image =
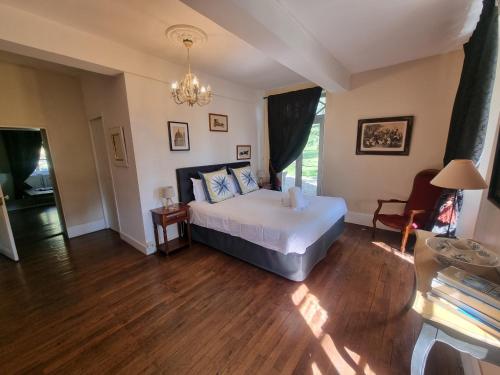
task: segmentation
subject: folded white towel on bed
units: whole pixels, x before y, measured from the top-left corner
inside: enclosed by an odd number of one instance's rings
[[[290,197],[288,193],[283,193],[283,194],[281,198],[281,205],[284,207],[291,207]]]
[[[308,202],[304,196],[300,188],[296,187],[291,187],[288,191],[290,203],[290,207],[295,210],[300,211],[306,208],[308,204]]]

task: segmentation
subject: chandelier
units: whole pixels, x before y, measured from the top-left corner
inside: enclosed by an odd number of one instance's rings
[[[206,86],[201,85],[196,75],[191,72],[190,61],[190,48],[193,46],[194,42],[193,38],[185,37],[181,40],[187,51],[188,72],[180,82],[174,81],[171,86],[171,93],[174,100],[177,104],[182,104],[187,102],[192,107],[195,103],[201,106],[211,103],[212,93],[210,85]]]

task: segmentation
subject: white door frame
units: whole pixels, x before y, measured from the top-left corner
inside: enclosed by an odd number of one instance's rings
[[[3,193],[1,186],[0,187],[0,206],[1,214],[5,220],[6,228],[6,233],[7,237],[5,240],[6,246],[0,246],[0,253],[9,258],[15,261],[19,261],[19,257],[18,254],[17,249],[13,235],[11,226],[10,221],[6,207],[6,203],[5,201],[7,197]]]
[[[44,127],[21,126],[17,126],[7,125],[0,124],[0,130],[34,131],[39,131],[42,137],[42,141],[46,147],[46,154],[49,166],[49,173],[52,182],[56,208],[57,210],[63,236],[68,239],[67,228],[63,209],[63,205],[58,186],[56,168],[53,162],[50,143],[51,144],[50,138],[48,130]],[[12,232],[12,228],[9,228],[11,232]]]
[[[63,206],[61,198],[59,191],[59,187],[56,173],[53,161],[51,148],[50,143],[49,135],[47,129],[43,128],[39,128],[44,145],[46,146],[45,150],[49,168],[49,174],[52,182],[53,192],[55,198],[55,202],[63,235],[67,240],[68,238],[67,226],[65,219],[63,210]]]
[[[104,218],[107,228],[110,228],[110,224],[104,205],[105,198],[104,194],[103,183],[99,174],[99,166],[97,162],[98,158],[96,147],[94,141],[93,132],[91,122],[97,120],[101,120],[104,136],[106,137],[107,133],[104,124],[104,117],[101,113],[101,115],[93,117],[88,120],[88,125],[91,142],[92,146],[93,156],[96,173],[101,199],[101,204]],[[111,186],[113,194],[113,198],[115,205],[115,212],[117,220],[118,232],[121,232],[121,228],[117,201],[114,177],[112,171],[112,165],[109,156],[109,152],[107,139],[104,140],[106,154],[106,158],[108,166],[110,172],[111,182]]]

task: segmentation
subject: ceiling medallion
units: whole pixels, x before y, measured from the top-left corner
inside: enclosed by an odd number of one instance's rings
[[[207,34],[202,30],[193,26],[187,25],[173,25],[166,30],[166,35],[169,40],[182,43],[187,50],[187,54],[188,72],[180,82],[174,81],[171,86],[171,93],[174,100],[177,104],[182,104],[187,102],[189,106],[193,106],[195,103],[201,106],[211,103],[212,93],[210,85],[205,86],[201,85],[196,75],[191,72],[190,61],[190,48],[195,44],[201,44],[207,41]]]

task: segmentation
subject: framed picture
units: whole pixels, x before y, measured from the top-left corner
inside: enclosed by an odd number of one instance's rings
[[[189,132],[188,123],[180,122],[169,121],[168,124],[169,137],[170,149],[172,151],[189,151],[190,147]]]
[[[110,137],[111,147],[113,154],[113,161],[116,166],[124,167],[128,167],[128,161],[125,142],[123,128],[121,127],[114,127],[109,130]]]
[[[251,159],[251,145],[238,145],[236,146],[237,160],[246,160]]]
[[[228,116],[226,115],[219,114],[209,113],[209,130],[215,132],[228,132]]]
[[[488,193],[488,199],[492,202],[500,209],[500,132],[497,141],[496,152],[490,181],[490,185]]]
[[[400,117],[374,118],[372,119],[362,119],[358,121],[356,155],[409,155],[409,152],[414,116],[402,116]]]

